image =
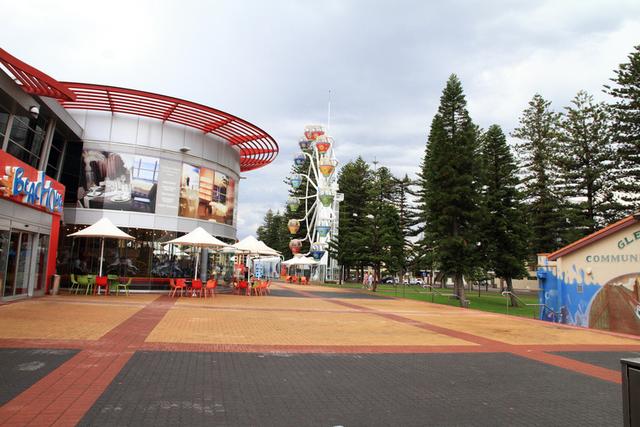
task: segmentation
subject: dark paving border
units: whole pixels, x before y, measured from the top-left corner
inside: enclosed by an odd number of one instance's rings
[[[0,349],[0,406],[11,400],[57,368],[76,354],[79,350],[61,349]]]
[[[601,352],[552,352],[555,354],[572,359],[598,366],[617,371],[621,371],[620,359],[625,358],[636,358],[640,357],[640,352],[609,352],[605,351]]]
[[[81,425],[134,425],[139,426],[186,425],[261,425],[295,426],[306,425],[334,426],[411,425],[621,425],[620,389],[618,385],[508,354],[340,354],[292,354],[137,352],[81,421]]]

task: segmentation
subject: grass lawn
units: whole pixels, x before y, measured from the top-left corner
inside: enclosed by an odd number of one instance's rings
[[[523,306],[516,308],[511,307],[507,308],[507,298],[502,296],[499,292],[493,291],[485,292],[483,289],[478,297],[478,291],[465,291],[465,296],[470,302],[469,308],[484,311],[518,316],[532,318],[538,318],[539,307],[533,306]],[[376,294],[385,295],[418,300],[454,306],[459,306],[458,300],[450,297],[446,294],[452,294],[453,290],[449,288],[436,290],[444,295],[433,294],[426,289],[416,286],[399,286],[395,289],[393,285],[379,285]],[[538,303],[538,298],[536,294],[515,291],[521,301],[527,304],[534,304]],[[340,287],[354,289],[362,289],[362,285],[357,283],[345,283]],[[322,286],[338,287],[338,284],[325,284]]]

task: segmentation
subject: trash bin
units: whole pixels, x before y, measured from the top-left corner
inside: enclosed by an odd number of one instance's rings
[[[623,413],[623,421],[625,427],[640,427],[640,358],[635,358],[631,359],[621,359],[622,379]]]
[[[54,295],[58,295],[59,291],[60,283],[60,275],[54,274],[52,277],[52,289],[51,294]]]

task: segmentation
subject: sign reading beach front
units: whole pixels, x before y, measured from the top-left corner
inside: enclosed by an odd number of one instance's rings
[[[51,212],[61,213],[63,208],[64,198],[64,186],[58,182],[47,177],[43,171],[39,171],[27,165],[4,152],[0,152],[0,197],[7,198],[20,203],[28,205]]]

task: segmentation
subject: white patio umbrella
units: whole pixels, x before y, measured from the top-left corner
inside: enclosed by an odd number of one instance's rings
[[[247,236],[247,237],[236,243],[232,246],[238,250],[245,253],[259,255],[271,255],[275,256],[279,255],[279,252],[272,248],[271,248],[261,241],[256,239],[254,236]]]
[[[101,239],[101,247],[99,267],[99,276],[102,276],[102,272],[104,249],[104,242],[105,238],[109,238],[123,240],[135,240],[135,238],[122,231],[111,222],[108,218],[104,217],[92,225],[84,229],[69,235],[71,237],[96,237]]]
[[[288,260],[282,262],[282,264],[287,266],[300,265],[305,266],[316,265],[319,263],[311,258],[302,256],[300,257],[295,257]]]
[[[185,235],[167,242],[168,243],[186,246],[193,246],[199,248],[222,248],[230,246],[210,234],[200,227],[199,227]],[[200,251],[196,251],[196,265],[194,277],[196,280],[198,272]]]

